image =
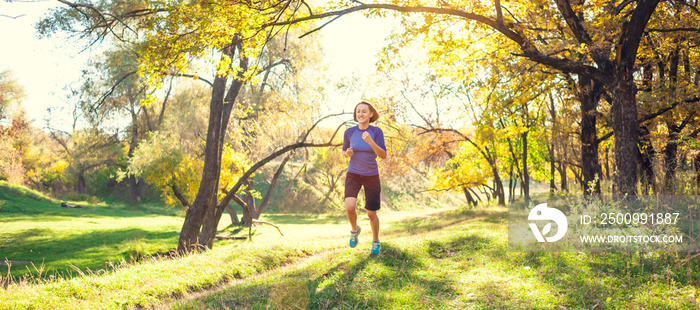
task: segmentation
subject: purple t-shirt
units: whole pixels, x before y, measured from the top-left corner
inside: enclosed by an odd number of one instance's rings
[[[378,165],[376,160],[377,156],[369,144],[362,139],[362,136],[365,131],[369,132],[372,138],[379,147],[386,151],[383,131],[379,128],[371,125],[365,130],[360,130],[358,126],[355,126],[347,129],[344,134],[343,151],[347,150],[351,146],[353,150],[353,154],[350,160],[347,172],[368,176],[379,175]]]

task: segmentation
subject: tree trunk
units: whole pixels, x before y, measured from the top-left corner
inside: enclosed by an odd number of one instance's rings
[[[666,121],[669,132],[667,139],[668,139],[664,153],[665,160],[664,188],[664,194],[668,195],[672,195],[675,193],[676,183],[676,178],[675,176],[678,165],[677,161],[678,141],[680,130],[673,120]]]
[[[520,188],[521,192],[522,197],[522,183],[523,185],[522,175],[520,167],[517,156],[514,149],[513,144],[510,138],[506,138],[509,146],[509,149],[515,168],[518,172],[517,178],[521,178],[521,184]],[[513,164],[512,163],[510,169],[509,192],[509,201],[514,201],[515,197],[515,189],[516,185],[514,182],[517,182],[517,179],[514,181]],[[505,127],[504,123],[501,119],[501,124],[504,129]]]
[[[76,189],[77,193],[80,194],[87,194],[87,189],[86,180],[84,175],[85,173],[84,171],[80,171],[78,175],[78,183]]]
[[[466,141],[473,145],[482,156],[486,160],[490,167],[494,178],[493,180],[494,186],[491,190],[494,196],[498,197],[498,205],[505,205],[505,196],[502,179],[500,178],[497,161],[498,157],[496,151],[490,151],[488,147],[484,145],[483,149],[478,146],[475,142],[470,139],[465,137],[465,141]]]
[[[637,5],[631,15],[629,21],[624,23],[618,42],[615,47],[616,53],[614,64],[599,62],[600,67],[610,77],[601,82],[607,83],[612,100],[611,105],[612,126],[615,137],[614,144],[614,153],[615,169],[613,194],[637,195],[637,164],[638,143],[639,139],[638,130],[638,116],[636,96],[636,88],[634,77],[638,49],[646,27],[660,0],[641,0]]]
[[[491,188],[484,184],[480,190],[483,195],[485,196],[485,200],[488,204],[489,201],[491,201],[492,197],[488,190],[487,189],[491,190],[491,193],[493,193],[493,189],[492,191]]]
[[[510,165],[510,170],[509,177],[510,175],[509,182],[509,197],[508,202],[513,202],[515,198],[516,176],[513,168],[513,164]]]
[[[494,194],[498,200],[498,204],[501,205],[505,206],[506,204],[505,199],[505,195],[503,185],[503,183],[498,173],[498,172],[497,168],[494,168],[494,183],[495,189]]]
[[[666,148],[664,153],[665,157],[664,194],[671,195],[675,193],[676,178],[675,177],[677,166],[678,166],[677,161],[678,139],[682,128],[677,125],[673,119],[673,115],[666,117],[666,124],[669,133],[667,139]],[[680,54],[680,48],[676,40],[676,48],[670,53],[669,72],[669,86],[670,98],[675,98],[677,86]]]
[[[552,126],[551,127],[551,133],[549,139],[548,151],[549,155],[550,165],[550,195],[554,194],[556,189],[555,180],[555,174],[556,170],[555,161],[555,129],[557,125],[557,119],[555,103],[552,93],[553,92],[549,92],[550,105],[549,110],[550,113]]]
[[[640,172],[640,183],[644,192],[641,194],[649,194],[654,192],[655,176],[653,169],[653,162],[656,152],[651,142],[649,135],[649,131],[646,126],[640,128],[639,154]]]
[[[138,122],[138,117],[136,113],[132,110],[131,112],[132,120],[131,140],[129,144],[129,149],[127,155],[130,160],[132,158],[138,144],[139,137]],[[132,202],[138,204],[144,202],[140,199],[143,195],[137,179],[134,175],[129,175],[128,180],[128,185],[130,189],[131,199]]]
[[[555,176],[556,170],[554,154],[554,145],[553,143],[549,145],[548,149],[549,153],[550,165],[550,195],[554,194],[556,189],[555,180]]]
[[[285,166],[290,158],[291,158],[291,154],[286,156],[274,174],[269,187],[259,206],[256,210],[257,215],[255,219],[259,219],[260,215],[263,213],[269,202],[278,182],[279,178],[280,178]],[[334,184],[331,188],[333,191]]]
[[[253,178],[249,177],[246,181],[246,188],[243,196],[243,200],[248,208],[249,212],[244,214],[242,221],[243,225],[248,225],[252,223],[251,218],[247,216],[250,214],[254,219],[258,219],[259,215],[256,212],[256,206],[255,199],[252,194],[254,182]]]
[[[141,202],[145,202],[146,198],[146,182],[143,178],[139,178],[137,184],[137,188],[139,189],[140,199]]]
[[[695,178],[696,184],[696,188],[700,189],[700,154],[697,154],[694,159],[694,166],[696,174]]]
[[[128,185],[130,189],[131,199],[133,203],[141,203],[143,202],[143,198],[142,183],[140,178],[137,178],[133,175],[129,175],[128,180]]]
[[[194,250],[197,245],[200,232],[204,219],[210,209],[214,209],[217,188],[220,175],[221,162],[220,153],[221,143],[220,139],[224,104],[224,98],[226,87],[227,77],[217,75],[214,80],[210,105],[210,110],[207,137],[205,144],[204,165],[200,185],[194,202],[190,208],[188,208],[178,244],[178,252],[185,253]]]
[[[528,133],[527,131],[523,133],[522,132],[521,136],[523,144],[523,151],[522,155],[523,165],[523,183],[521,184],[523,192],[525,198],[525,202],[530,202],[530,180],[528,169]]]
[[[564,161],[568,158],[567,157],[566,143],[562,143],[562,151],[559,164],[559,171],[561,179],[560,181],[561,183],[560,187],[562,192],[563,191],[568,192],[568,188],[567,167]]]
[[[577,167],[570,164],[569,169],[571,171],[575,178],[575,180],[574,184],[578,183],[579,184],[583,183],[582,173],[581,172],[576,170]],[[578,168],[580,168],[579,166]]]
[[[465,195],[465,197],[467,200],[468,205],[474,207],[478,205],[477,201],[473,198],[468,189],[468,188],[463,186],[462,189]]]
[[[468,193],[469,192],[471,197],[475,200],[476,203],[482,202],[482,200],[481,198],[474,188],[467,188],[463,187],[463,189],[466,189]]]
[[[232,224],[236,226],[242,225],[238,218],[237,214],[234,208],[229,204],[228,203],[225,209],[227,213],[228,212],[230,216]]]
[[[606,147],[604,153],[605,151],[605,164],[604,162],[605,168],[605,176],[606,180],[610,180],[611,179],[610,174],[610,169],[609,158],[610,148],[608,147]]]
[[[599,146],[599,142],[597,138],[597,130],[596,126],[597,120],[596,112],[599,101],[603,91],[602,85],[580,75],[579,80],[578,98],[581,104],[581,131],[580,135],[581,151],[581,162],[583,179],[582,186],[584,195],[598,195],[601,193],[600,184],[601,175],[596,176],[601,170],[598,153]]]
[[[640,168],[640,184],[642,192],[641,194],[646,195],[653,193],[654,189],[655,178],[653,168],[653,159],[655,155],[655,151],[650,140],[649,131],[647,126],[641,126],[639,129],[639,148],[638,157]],[[647,63],[642,68],[643,73],[642,88],[640,91],[649,92],[653,92],[653,82],[654,74],[652,65]],[[659,66],[659,80],[663,80],[665,76],[664,66]],[[608,169],[607,158],[607,152],[606,155],[606,169]]]
[[[218,108],[219,118],[218,135],[211,137],[217,139],[216,143],[218,147],[215,151],[217,165],[215,186],[212,190],[211,202],[208,207],[200,224],[201,230],[198,235],[200,248],[211,249],[213,245],[221,216],[225,210],[225,206],[220,206],[217,199],[218,183],[221,170],[221,160],[225,139],[225,135],[233,105],[244,83],[244,73],[248,68],[248,58],[244,56],[244,52],[241,46],[241,40],[240,35],[236,35],[233,40],[232,47],[224,50],[224,54],[231,58],[234,54],[234,47],[238,48],[240,57],[238,73],[225,95],[221,94],[222,99],[221,104]],[[205,162],[205,171],[206,169],[206,160]]]
[[[636,88],[631,73],[627,74],[622,73],[617,75],[622,79],[616,82],[612,94],[612,106],[611,110],[613,131],[615,136],[614,145],[614,151],[615,169],[613,194],[627,195],[637,195],[637,162],[638,142],[639,138],[638,133],[638,123],[637,119],[638,115],[635,93]]]
[[[494,195],[498,200],[498,204],[505,206],[506,204],[505,199],[505,195],[502,180],[499,173],[497,159],[497,155],[494,151],[490,156],[491,159],[488,161],[492,169],[492,172],[494,176]],[[485,152],[489,152],[487,148]]]

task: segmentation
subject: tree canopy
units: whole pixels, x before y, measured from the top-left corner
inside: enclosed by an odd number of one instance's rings
[[[530,200],[534,182],[549,182],[550,192],[578,190],[585,194],[679,193],[688,187],[682,172],[697,169],[698,93],[697,20],[700,14],[695,4],[682,1],[514,1],[502,2],[446,1],[329,2],[317,7],[303,1],[256,2],[120,1],[72,2],[61,0],[64,5],[37,26],[41,33],[70,32],[86,40],[86,44],[105,44],[111,48],[94,58],[77,97],[77,106],[90,121],[92,129],[52,135],[65,151],[64,159],[77,189],[83,190],[81,180],[98,171],[119,172],[128,182],[136,202],[141,200],[145,182],[170,205],[180,204],[187,209],[178,249],[210,248],[222,213],[232,200],[240,205],[251,221],[266,207],[271,193],[287,168],[318,178],[307,182],[321,193],[324,202],[334,199],[343,171],[342,159],[333,148],[292,153],[303,148],[338,145],[340,127],[326,128],[320,125],[324,88],[336,86],[327,83],[315,33],[343,15],[363,13],[371,18],[394,18],[400,21],[379,57],[376,74],[369,80],[352,80],[341,87],[369,86],[364,99],[377,103],[391,155],[380,170],[394,178],[410,172],[433,181],[428,191],[460,191],[469,205],[493,200],[504,205],[518,195]],[[266,171],[271,177],[266,193],[253,178],[266,164],[275,162]],[[83,152],[91,156],[71,156]]]

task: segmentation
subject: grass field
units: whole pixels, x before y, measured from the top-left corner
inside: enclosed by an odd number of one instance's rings
[[[343,214],[302,215],[270,214],[262,219],[279,224],[284,236],[269,226],[256,227],[253,241],[217,241],[212,251],[170,259],[150,259],[147,255],[174,247],[182,217],[148,207],[135,210],[122,206],[89,206],[95,210],[61,208],[54,201],[27,190],[0,184],[2,255],[10,260],[29,260],[59,272],[52,277],[45,274],[8,282],[0,292],[0,309],[126,309],[135,308],[182,309],[526,309],[698,309],[698,264],[682,265],[683,253],[521,253],[507,251],[506,208],[487,207],[474,210],[452,207],[404,212],[381,211],[382,229],[382,253],[377,257],[369,257],[370,237],[366,217],[361,216],[360,224],[365,228],[357,248],[347,248],[348,226]],[[246,233],[235,228],[224,228],[225,233]],[[143,258],[136,263],[128,260],[135,255]]]
[[[109,267],[108,262],[130,261],[142,255],[165,251],[175,247],[183,219],[177,216],[174,209],[169,211],[152,206],[132,207],[123,204],[113,205],[89,205],[88,208],[70,209],[61,207],[61,202],[46,197],[34,191],[0,182],[0,254],[0,259],[12,261],[11,267],[7,265],[0,266],[0,270],[5,277],[9,267],[13,276],[19,278],[36,274],[38,270],[47,275],[67,277],[80,274],[76,269],[98,271]],[[72,202],[82,204],[85,202]]]
[[[508,253],[504,208],[491,208],[477,211],[455,210],[435,213],[423,218],[408,218],[392,223],[385,235],[382,254],[376,258],[367,254],[368,242],[358,249],[342,248],[325,252],[293,265],[241,281],[232,281],[221,287],[162,307],[166,309],[435,309],[698,309],[697,285],[677,282],[676,271],[668,266],[668,257],[656,254],[643,256],[633,253]]]

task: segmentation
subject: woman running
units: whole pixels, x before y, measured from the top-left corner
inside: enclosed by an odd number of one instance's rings
[[[356,209],[357,197],[361,187],[364,187],[365,195],[365,206],[373,234],[373,241],[371,251],[371,255],[378,255],[381,248],[379,240],[379,220],[376,213],[380,208],[380,199],[381,187],[377,162],[377,156],[385,160],[387,156],[383,132],[380,128],[369,125],[380,117],[378,113],[370,103],[363,101],[356,105],[354,112],[354,119],[359,125],[347,129],[344,134],[343,152],[345,156],[350,157],[345,184],[345,204],[348,219],[351,225],[351,237],[349,243],[350,247],[355,247],[358,243],[358,237],[361,231],[361,227],[357,225],[357,214]]]

